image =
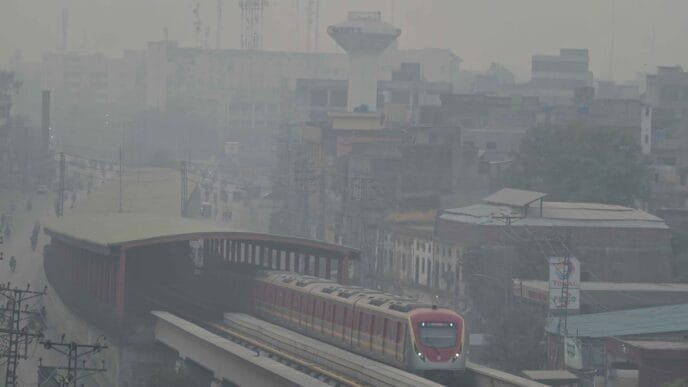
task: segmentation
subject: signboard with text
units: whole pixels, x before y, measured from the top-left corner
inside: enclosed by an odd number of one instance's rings
[[[566,337],[564,344],[564,353],[565,365],[571,368],[576,369],[583,369],[582,352],[582,344],[581,340],[573,337]]]
[[[551,257],[549,260],[549,305],[550,309],[580,309],[580,261],[573,257],[566,258],[564,257]]]

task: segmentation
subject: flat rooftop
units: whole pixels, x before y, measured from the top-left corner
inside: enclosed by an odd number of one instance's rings
[[[621,283],[617,282],[597,282],[585,281],[580,283],[580,289],[583,291],[596,291],[603,292],[607,291],[640,292],[684,292],[688,293],[688,283],[645,283],[625,282]],[[548,281],[524,280],[514,279],[514,286],[522,285],[529,288],[540,290],[548,292]]]

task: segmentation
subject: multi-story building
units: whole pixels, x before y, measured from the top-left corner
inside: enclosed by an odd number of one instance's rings
[[[503,271],[508,269],[516,277],[526,279],[544,279],[547,273],[546,257],[571,254],[581,261],[581,280],[624,282],[667,282],[671,280],[671,231],[663,220],[646,212],[621,206],[594,203],[550,202],[542,200],[547,194],[510,189],[504,189],[485,198],[483,203],[461,208],[443,210],[438,216],[435,232],[437,238],[451,242],[464,248],[471,246],[486,246],[499,253],[484,257],[484,262],[491,263],[484,269],[500,273],[497,277],[502,277]]]
[[[576,88],[593,86],[593,74],[589,68],[589,55],[587,49],[561,49],[558,55],[533,55],[531,66],[531,80],[529,86],[532,92],[541,97],[543,103],[554,105],[565,104],[572,104]]]
[[[670,67],[659,67],[656,74],[647,75],[644,101],[648,109],[650,124],[645,126],[644,138],[645,152],[651,155],[654,162],[654,174],[651,186],[651,196],[648,205],[651,209],[666,208],[688,208],[688,74],[679,65]]]
[[[100,53],[90,54],[83,54],[74,52],[60,53],[46,53],[43,57],[43,68],[48,89],[52,91],[56,101],[70,105],[87,103],[102,104],[127,104],[141,106],[145,92],[145,50],[126,50],[121,58],[110,58]]]

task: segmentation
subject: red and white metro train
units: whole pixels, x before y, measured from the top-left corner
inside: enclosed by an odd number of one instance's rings
[[[414,373],[427,376],[439,374],[459,373],[465,369],[467,344],[464,318],[453,311],[426,304],[419,304],[407,299],[360,287],[343,286],[329,280],[279,271],[261,271],[257,274],[251,299],[252,312],[263,319],[348,350]]]

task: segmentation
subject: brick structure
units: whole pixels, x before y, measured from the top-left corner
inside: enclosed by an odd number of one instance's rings
[[[484,203],[466,207],[441,211],[436,221],[435,232],[437,238],[466,248],[472,246],[490,247],[502,252],[512,250],[510,259],[512,274],[525,279],[545,279],[548,267],[545,259],[550,256],[559,256],[568,250],[581,261],[582,280],[621,282],[668,282],[671,278],[671,231],[663,220],[646,212],[621,206],[592,203],[572,203],[548,202],[543,200],[546,195],[527,191],[506,189],[484,199]],[[500,253],[499,259],[493,259],[493,269],[499,270],[505,259]]]

